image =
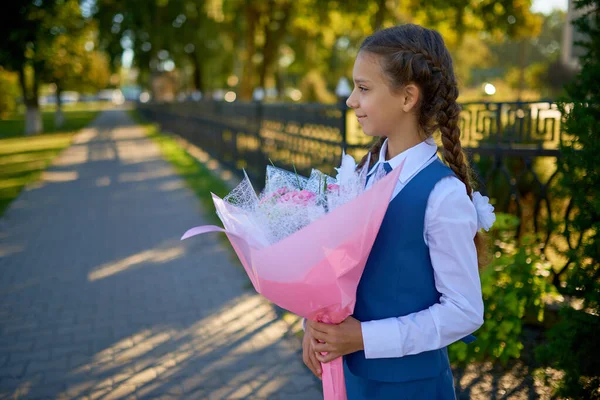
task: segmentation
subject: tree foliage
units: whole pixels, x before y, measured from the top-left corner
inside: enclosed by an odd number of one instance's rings
[[[600,359],[595,355],[600,354],[600,346],[596,336],[600,326],[600,174],[596,160],[600,151],[600,132],[597,125],[600,120],[600,0],[579,0],[575,4],[581,15],[573,24],[587,38],[578,44],[587,51],[580,59],[581,70],[572,84],[567,87],[567,94],[560,106],[565,117],[564,122],[565,137],[561,146],[562,156],[559,163],[561,176],[558,194],[571,199],[570,211],[564,231],[565,240],[569,245],[565,255],[568,261],[558,278],[563,281],[558,285],[568,302],[561,314],[562,321],[549,332],[549,345],[540,349],[540,359],[565,372],[559,391],[561,395],[577,398],[600,399]]]
[[[134,63],[140,70],[141,84],[148,85],[151,77],[163,73],[167,64],[174,61],[182,89],[207,91],[234,87],[241,98],[249,100],[255,87],[276,88],[280,97],[285,91],[285,84],[302,88],[305,101],[335,101],[332,91],[340,77],[350,75],[358,47],[364,38],[374,30],[406,22],[415,22],[440,30],[451,49],[459,54],[461,68],[459,73],[467,79],[470,67],[485,64],[489,58],[479,36],[483,32],[490,36],[507,35],[514,38],[535,35],[539,31],[540,18],[529,11],[531,0],[494,0],[412,1],[380,0],[368,2],[355,0],[267,0],[258,2],[247,0],[159,0],[144,2],[132,0],[97,0],[94,17],[98,22],[102,48],[108,50],[113,67],[118,67],[123,48],[131,48],[135,54]],[[468,44],[469,51],[457,52],[463,41]]]
[[[94,26],[83,16],[78,0],[26,0],[28,1],[9,2],[3,6],[2,19],[0,26],[0,35],[6,39],[0,49],[0,64],[6,69],[17,73],[24,103],[29,111],[26,126],[31,116],[35,121],[32,129],[26,128],[29,133],[38,133],[42,130],[41,119],[39,113],[39,91],[41,83],[53,83],[60,89],[95,89],[103,86],[107,78],[103,56],[86,48],[87,43],[94,43]]]

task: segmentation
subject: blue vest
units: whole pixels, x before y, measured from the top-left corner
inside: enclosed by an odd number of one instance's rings
[[[390,203],[373,246],[357,289],[357,299],[353,316],[361,322],[403,316],[426,309],[439,301],[441,294],[435,289],[434,274],[428,247],[424,241],[424,224],[426,208],[429,196],[436,183],[443,178],[453,174],[452,170],[438,159],[414,176]],[[423,352],[418,354],[395,358],[365,359],[364,350],[345,356],[345,361],[352,374],[371,380],[389,382],[401,382],[436,377],[449,367],[449,362],[446,347],[438,350]],[[466,337],[463,341],[468,342],[471,337]]]

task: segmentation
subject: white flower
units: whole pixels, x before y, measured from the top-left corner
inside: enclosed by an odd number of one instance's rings
[[[351,182],[355,179],[356,175],[355,173],[356,169],[356,162],[352,156],[344,153],[342,157],[340,168],[334,168],[338,172],[336,178],[335,178],[338,184],[343,185],[347,184]]]
[[[478,230],[483,228],[485,231],[489,231],[496,219],[494,212],[494,208],[489,202],[489,198],[486,196],[482,196],[480,192],[473,192],[472,199],[474,204],[477,212],[478,226]]]

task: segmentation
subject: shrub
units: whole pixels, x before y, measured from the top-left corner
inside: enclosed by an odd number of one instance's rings
[[[581,14],[574,24],[585,39],[581,44],[585,54],[580,58],[581,70],[573,82],[566,87],[567,97],[559,104],[564,116],[564,130],[566,134],[561,147],[562,155],[559,164],[560,177],[557,195],[570,199],[571,211],[564,230],[565,241],[570,245],[564,254],[568,260],[559,277],[559,289],[566,299],[560,322],[547,333],[548,343],[537,350],[539,360],[564,372],[564,376],[558,388],[557,394],[567,397],[591,399],[600,399],[600,346],[596,336],[600,326],[600,175],[597,161],[600,150],[600,132],[597,125],[600,120],[600,0],[580,0],[574,4]],[[581,240],[573,240],[574,235]]]
[[[498,213],[495,225],[491,232],[493,259],[481,272],[482,291],[485,309],[483,326],[475,333],[477,340],[469,345],[459,342],[449,347],[450,360],[461,365],[472,361],[497,360],[504,364],[511,359],[519,358],[523,347],[521,334],[525,317],[531,315],[541,322],[544,316],[544,297],[551,292],[551,286],[548,281],[550,270],[550,264],[544,260],[539,248],[532,236],[525,236],[518,245],[514,238],[514,231],[520,222],[512,215]]]

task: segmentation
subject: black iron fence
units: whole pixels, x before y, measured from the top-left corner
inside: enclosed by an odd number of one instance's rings
[[[265,166],[270,162],[287,169],[296,168],[299,173],[308,175],[312,167],[331,174],[339,163],[343,149],[357,158],[363,155],[372,139],[363,134],[353,112],[341,102],[337,105],[281,103],[239,102],[190,101],[178,103],[158,103],[140,104],[139,109],[147,119],[159,123],[165,130],[176,133],[208,152],[238,174],[244,168],[255,183],[264,181]],[[564,204],[553,200],[551,187],[556,181],[556,161],[559,156],[559,144],[564,135],[561,129],[561,115],[555,103],[550,101],[533,102],[482,102],[462,104],[461,123],[462,144],[471,159],[481,191],[494,199],[497,210],[518,215],[522,225],[519,230],[540,233],[544,243],[548,243],[554,227],[566,208]]]

